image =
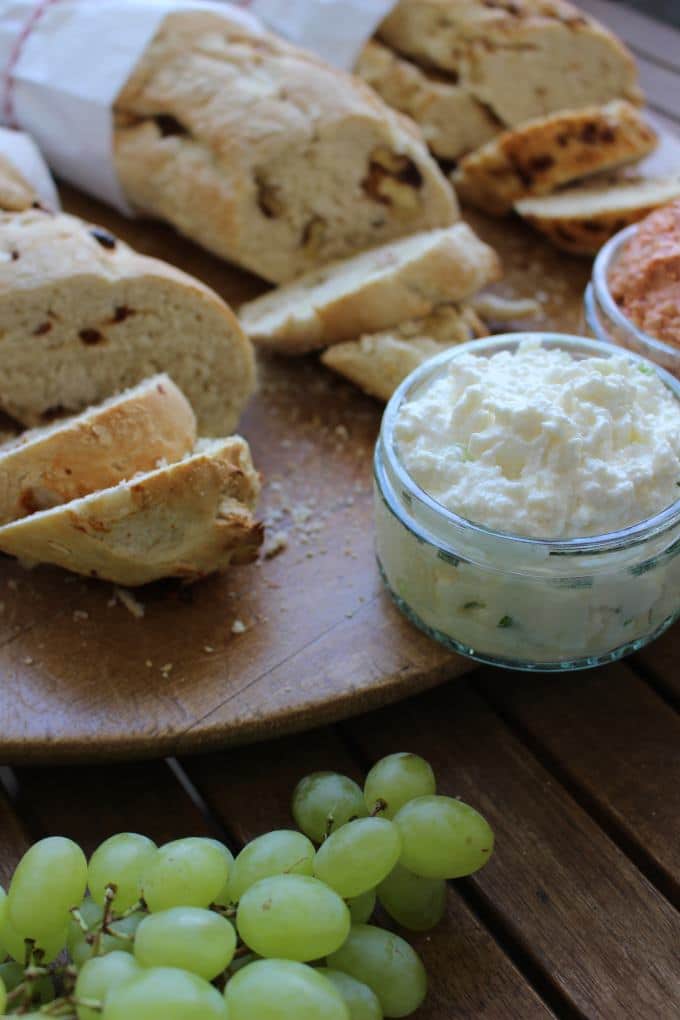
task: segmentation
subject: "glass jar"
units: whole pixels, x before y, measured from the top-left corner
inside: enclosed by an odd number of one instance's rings
[[[591,282],[586,289],[584,300],[586,321],[591,334],[602,341],[616,344],[643,355],[680,378],[680,348],[655,339],[635,325],[623,312],[611,294],[608,283],[611,271],[623,249],[638,228],[633,224],[612,237],[601,249],[594,262]]]
[[[680,499],[653,517],[625,529],[601,536],[556,540],[532,539],[493,531],[461,517],[441,505],[418,486],[400,460],[393,432],[402,405],[437,379],[462,352],[489,356],[501,350],[514,350],[526,334],[509,335],[462,344],[423,364],[401,384],[386,408],[375,453],[375,512],[377,557],[382,576],[397,605],[414,624],[451,649],[482,662],[523,670],[571,670],[597,666],[635,651],[664,631],[680,614]],[[582,338],[547,333],[539,335],[544,346],[567,350],[576,358],[614,355],[612,345]],[[663,370],[655,371],[680,401],[680,383]],[[634,360],[650,364],[632,353]]]

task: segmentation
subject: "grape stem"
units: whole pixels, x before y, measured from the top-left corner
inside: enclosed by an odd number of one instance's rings
[[[388,807],[387,802],[381,798],[376,800],[375,804],[370,814],[370,817],[375,817],[379,815],[385,811]]]

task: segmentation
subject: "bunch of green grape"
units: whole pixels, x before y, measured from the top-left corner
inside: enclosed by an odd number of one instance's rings
[[[408,941],[370,922],[377,903],[400,927],[421,932],[435,926],[445,912],[446,880],[472,874],[485,864],[493,850],[493,833],[483,817],[461,801],[436,794],[435,777],[427,761],[405,752],[382,759],[369,772],[363,790],[347,776],[319,772],[300,781],[293,795],[292,811],[299,830],[272,831],[248,843],[235,859],[224,844],[208,838],[185,838],[158,847],[142,834],[120,833],[102,843],[88,862],[78,844],[58,836],[37,842],[21,859],[6,894],[0,887],[0,984],[0,1015],[87,1020],[377,1020],[409,1016],[424,1000],[427,986],[423,964]]]

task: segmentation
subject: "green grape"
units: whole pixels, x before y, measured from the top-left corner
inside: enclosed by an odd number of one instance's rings
[[[62,930],[34,940],[33,957],[42,954],[41,959],[43,963],[50,963],[57,957],[66,944],[68,930],[68,926],[65,922]],[[17,962],[23,965],[26,958],[27,947],[25,937],[18,932],[8,916],[0,934],[0,942],[8,954]]]
[[[85,933],[76,921],[72,920],[69,926],[66,946],[73,962],[78,968],[95,955],[102,955],[115,951],[125,952],[129,954],[133,953],[133,940],[124,936],[134,936],[140,923],[147,915],[139,910],[124,918],[113,919],[110,925],[111,932],[120,933],[121,937],[106,933],[101,935],[98,954],[94,943],[88,941],[88,935],[92,936],[101,925],[103,917],[103,909],[91,899],[85,899],[78,909],[90,932]]]
[[[350,913],[351,919],[353,924],[360,923],[366,923],[370,918],[374,912],[377,898],[375,890],[370,890],[358,896],[348,899],[347,903]]]
[[[81,848],[71,840],[61,837],[51,837],[35,843],[23,856],[14,873],[8,893],[8,916],[14,929],[24,938],[43,939],[49,940],[61,934],[69,919],[69,910],[83,899],[87,881],[87,863]]]
[[[220,891],[214,898],[213,903],[222,907],[226,907],[230,905],[229,890],[229,883],[235,858],[231,851],[224,844],[217,840],[211,839],[206,840],[219,849],[227,862],[228,871],[227,878]]]
[[[229,1015],[223,998],[217,990],[202,978],[182,970],[171,968],[149,968],[120,986],[110,990],[104,1004],[101,1020],[171,1020],[227,1020]]]
[[[87,961],[79,972],[74,993],[78,999],[98,1001],[103,1004],[110,991],[124,984],[141,973],[141,968],[135,959],[129,954],[115,951],[103,956],[96,957]],[[99,1020],[100,1012],[87,1006],[79,1005],[76,1009],[78,1020]]]
[[[5,986],[4,982],[0,976],[0,1015],[4,1015],[7,1003],[7,990]]]
[[[399,863],[415,874],[430,878],[449,879],[462,877],[474,873],[486,864],[492,853],[494,844],[493,832],[484,817],[467,804],[452,798],[440,796],[426,796],[415,799],[402,807],[394,819],[402,838],[402,855]]]
[[[157,850],[156,844],[147,837],[133,833],[120,833],[109,838],[98,847],[90,858],[88,869],[88,885],[92,899],[99,904],[104,905],[106,887],[111,884],[116,886],[114,905],[116,912],[123,913],[138,901],[140,882],[144,871]]]
[[[0,885],[0,932],[7,916],[8,909],[7,900],[7,895],[3,887]]]
[[[328,966],[346,973],[369,986],[379,999],[385,1018],[399,1018],[407,1016],[423,1002],[427,991],[427,979],[422,962],[411,946],[397,935],[379,928],[368,925],[355,925],[352,929],[346,941],[340,949],[328,957]]]
[[[445,880],[420,877],[410,872],[402,866],[398,864],[377,889],[380,902],[389,915],[400,925],[413,931],[426,931],[434,927],[443,917],[446,909],[447,888]]]
[[[383,1020],[383,1012],[378,998],[369,986],[343,972],[326,968],[319,968],[317,972],[322,974],[331,981],[342,996],[348,1008],[350,1020]]]
[[[229,921],[210,910],[191,907],[177,907],[150,915],[143,920],[137,930],[134,948],[135,959],[144,967],[173,967],[185,970],[211,981],[224,971],[232,960],[235,952],[237,937],[233,926]]]
[[[225,992],[229,1020],[350,1020],[350,1015],[342,996],[331,982],[318,971],[301,963],[288,960],[269,959],[255,962],[241,970],[228,982]]]
[[[227,880],[229,864],[223,848],[214,841],[201,838],[187,838],[168,843],[158,849],[145,870],[141,885],[142,895],[150,911],[155,912],[177,906],[191,906],[207,908],[221,892]]]
[[[243,896],[238,907],[237,924],[239,934],[248,947],[259,955],[303,962],[320,958],[341,946],[350,930],[350,915],[347,906],[335,892],[315,878],[297,875],[283,875],[264,879],[252,886]]]
[[[297,825],[314,843],[321,843],[327,836],[354,818],[364,817],[367,813],[362,791],[358,785],[346,776],[330,772],[316,772],[302,779],[295,788],[292,801],[292,811]]]
[[[382,804],[387,805],[381,810],[382,817],[392,819],[404,804],[418,797],[435,794],[436,790],[436,779],[430,764],[418,755],[402,752],[390,755],[377,762],[369,772],[365,780],[364,791],[365,801],[369,814]]]
[[[399,859],[401,851],[401,839],[398,829],[390,820],[375,817],[358,819],[350,822],[328,837],[317,852],[314,862],[314,874],[344,898],[357,896],[374,888],[389,874]]]
[[[277,875],[291,873],[311,876],[313,872],[314,847],[310,840],[301,833],[291,830],[277,830],[258,837],[244,847],[236,859],[228,885],[231,902],[238,903],[242,895],[254,884],[261,879]]]

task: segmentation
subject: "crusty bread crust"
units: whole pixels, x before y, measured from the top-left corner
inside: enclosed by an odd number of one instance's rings
[[[486,212],[501,215],[511,210],[514,203],[526,197],[548,194],[560,186],[590,175],[641,159],[656,147],[657,136],[636,107],[624,101],[614,101],[604,106],[564,111],[531,121],[504,133],[462,159],[452,179],[462,199]]]
[[[621,179],[617,181],[605,181],[565,190],[544,198],[526,199],[516,204],[516,211],[537,230],[544,234],[558,247],[574,254],[594,255],[610,237],[625,227],[642,219],[650,212],[680,197],[680,176],[669,178]]]
[[[268,33],[250,31],[229,18],[227,6],[223,17],[206,11],[178,11],[167,16],[115,103],[115,154],[117,170],[127,197],[138,210],[164,219],[212,251],[276,283],[290,279],[318,265],[417,230],[449,225],[458,217],[455,197],[413,123],[388,108],[366,85]]]
[[[109,233],[66,214],[54,215],[38,209],[15,214],[0,213],[0,250],[8,256],[0,262],[0,320],[4,334],[0,346],[0,409],[27,426],[39,425],[59,414],[79,411],[157,372],[167,372],[193,405],[202,434],[217,435],[232,432],[255,385],[253,349],[228,306],[204,284],[161,261],[140,255]]]
[[[241,324],[257,345],[288,354],[300,354],[398,325],[405,320],[430,314],[437,305],[463,300],[500,275],[500,263],[494,250],[479,239],[467,224],[461,222],[449,228],[421,234],[371,250],[353,258],[336,262],[244,305],[240,311]]]
[[[453,160],[485,143],[502,129],[502,125],[468,90],[436,72],[428,72],[395,53],[377,40],[371,40],[366,44],[355,66],[355,73],[375,89],[388,104],[413,118],[420,128],[432,152],[440,159]]]
[[[196,420],[188,401],[167,375],[157,375],[136,387],[80,415],[41,429],[26,432],[10,445],[0,450],[0,525],[43,509],[62,504],[154,468],[159,462],[179,460],[193,449],[196,439]]]
[[[262,526],[251,515],[259,492],[259,478],[253,467],[247,442],[238,436],[209,443],[206,448],[181,461],[59,507],[42,511],[0,528],[0,550],[29,563],[50,563],[83,575],[105,579],[121,585],[136,586],[170,576],[193,582],[211,573],[224,570],[231,564],[253,561],[263,538]]]
[[[623,44],[608,30],[565,0],[399,0],[379,29],[380,38],[397,51],[425,65],[454,73],[458,82],[491,110],[508,127],[564,108],[566,100],[573,109],[620,98],[641,102],[635,60]]]
[[[463,305],[442,305],[430,316],[404,323],[392,330],[371,334],[328,348],[321,357],[323,364],[342,375],[370,395],[386,402],[404,379],[424,361],[450,347],[485,335],[489,332],[472,307]]]

